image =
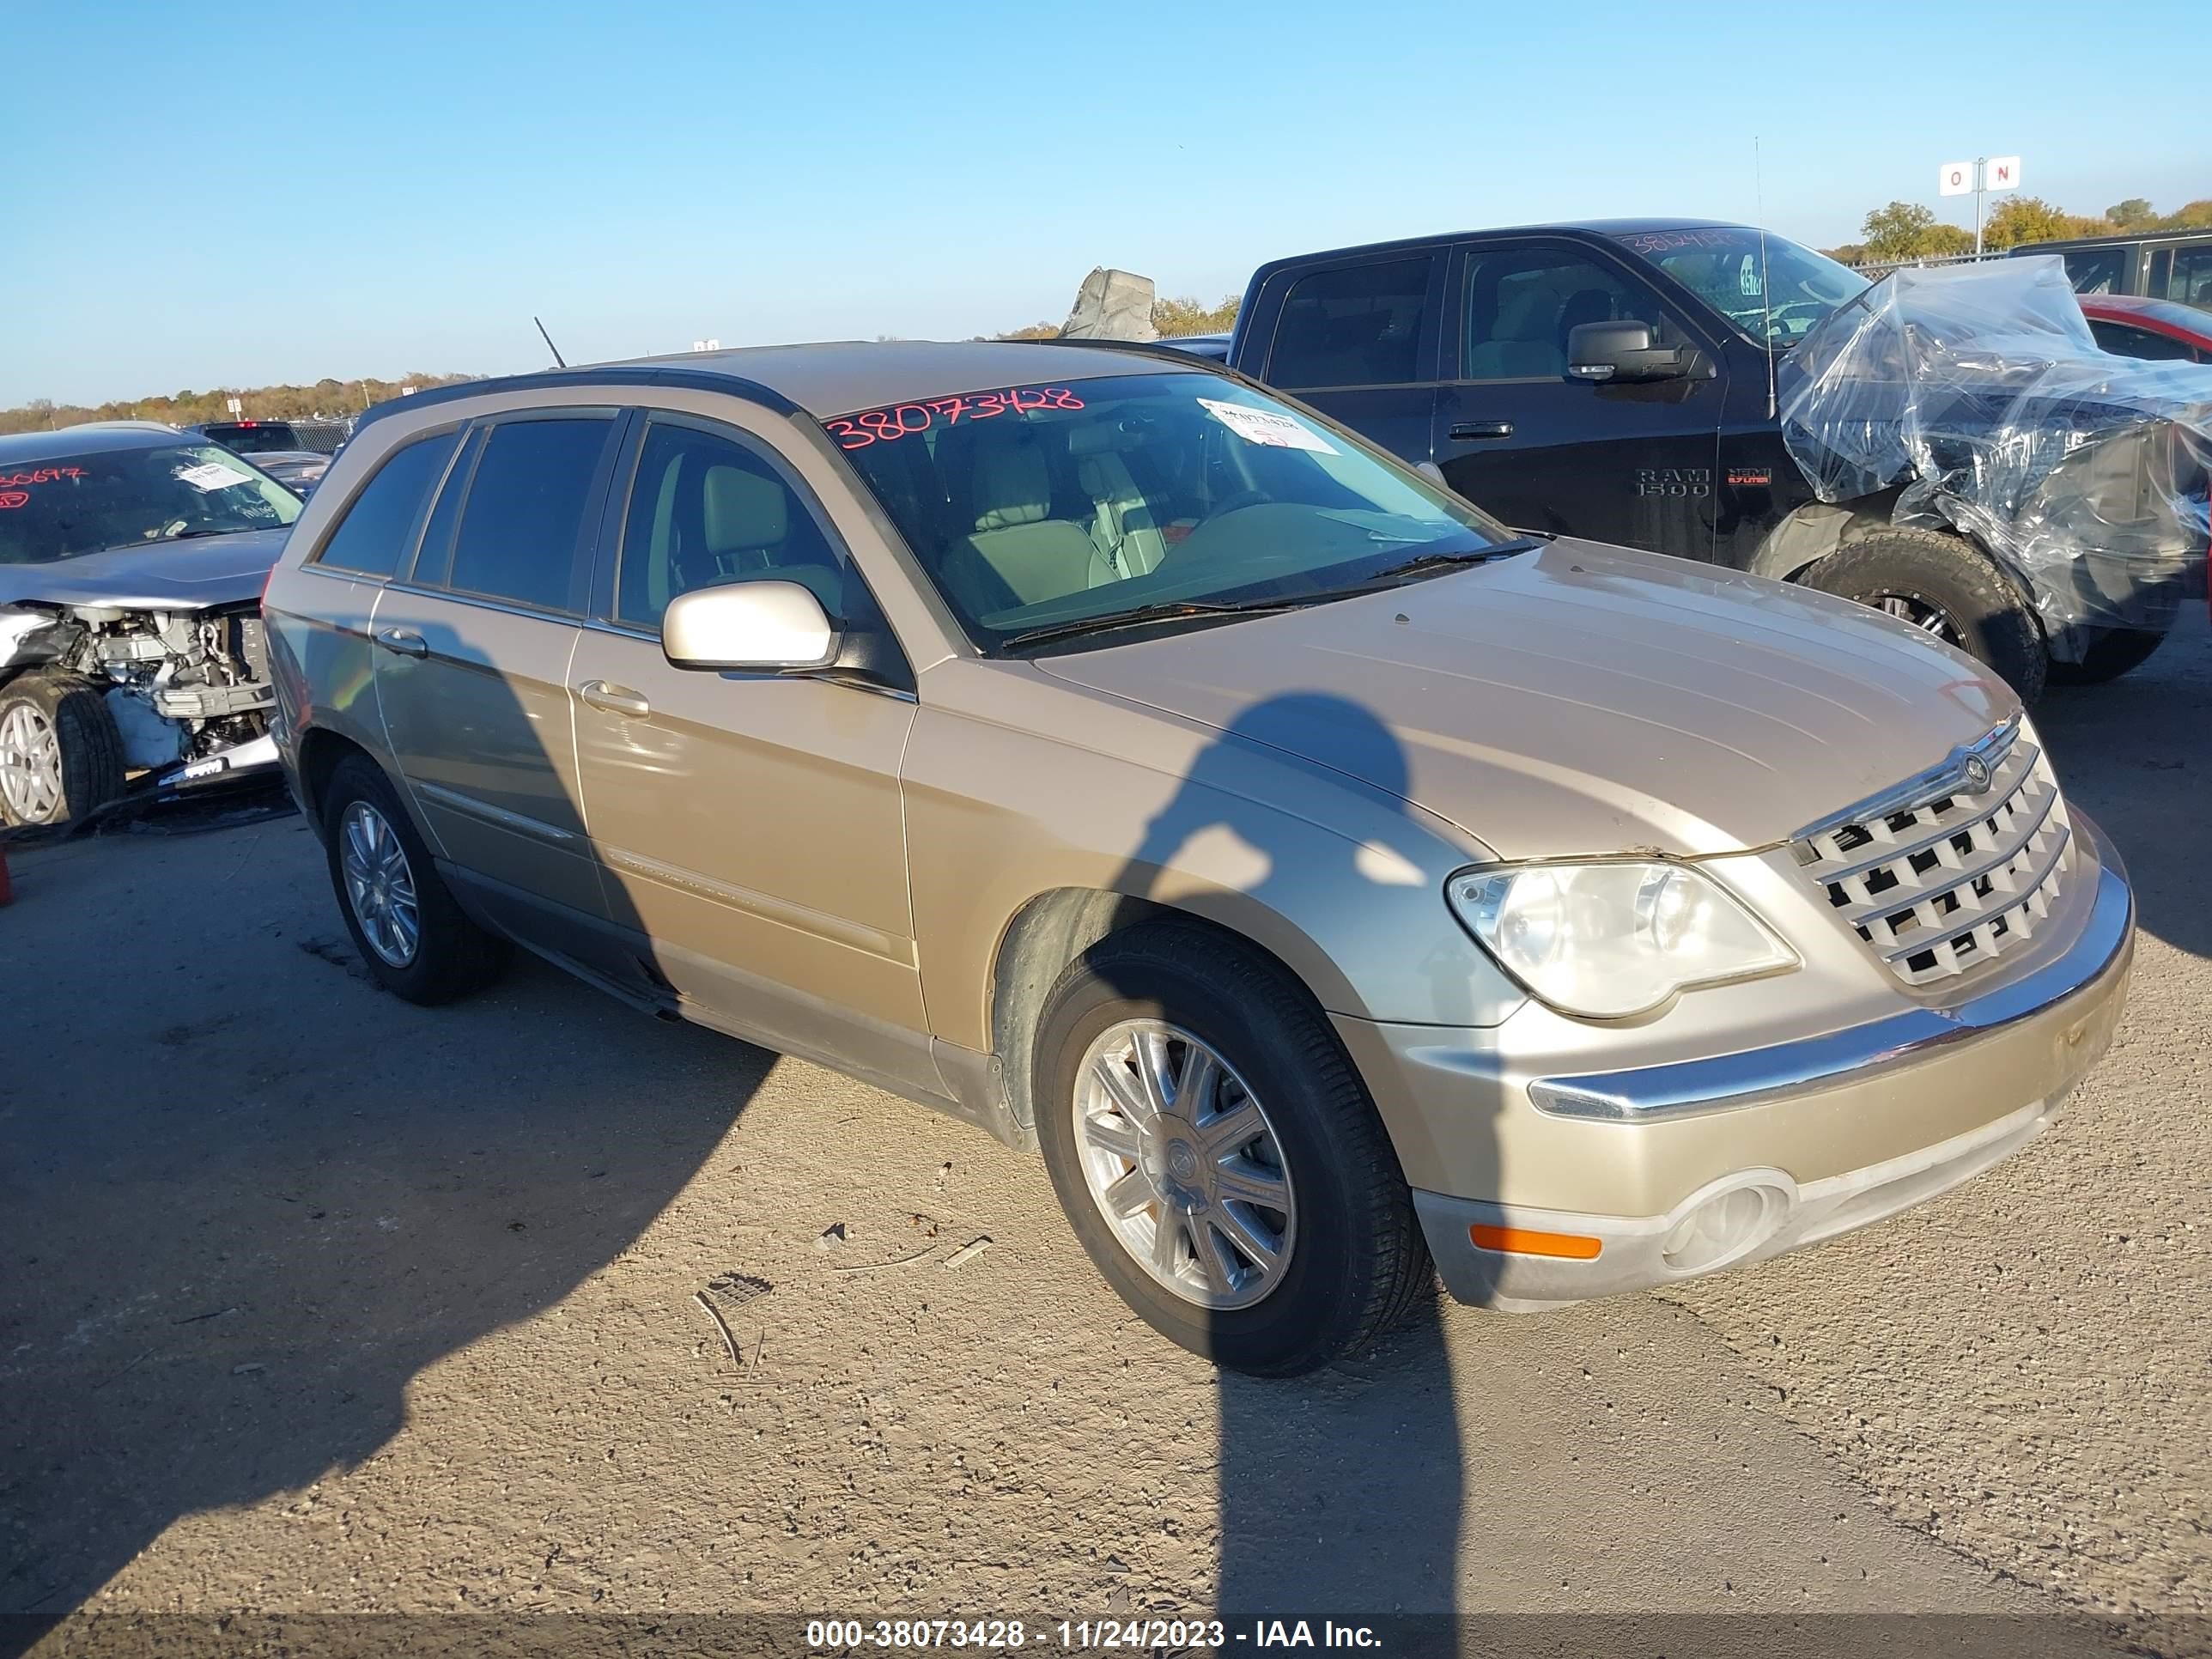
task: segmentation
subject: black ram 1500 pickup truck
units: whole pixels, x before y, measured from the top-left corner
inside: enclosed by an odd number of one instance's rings
[[[2149,655],[2172,616],[2172,595],[2137,596],[2069,616],[2025,574],[1960,529],[1894,521],[1903,480],[1855,499],[1821,501],[1786,446],[1776,387],[1788,388],[1790,349],[1869,289],[1865,278],[1825,257],[1755,228],[1692,221],[1635,220],[1542,226],[1414,239],[1276,259],[1250,279],[1227,356],[1230,367],[1298,398],[1442,478],[1457,492],[1514,526],[1622,544],[1806,584],[1882,608],[1971,652],[2033,699],[2048,677],[2080,682],[2112,678]]]

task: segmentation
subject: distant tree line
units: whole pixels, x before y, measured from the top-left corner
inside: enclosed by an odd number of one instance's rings
[[[1152,320],[1157,332],[1163,337],[1226,332],[1233,327],[1241,297],[1232,294],[1209,308],[1193,297],[1157,299],[1152,308]],[[1060,324],[1039,323],[994,337],[1008,340],[1036,340],[1057,338],[1062,331]]]
[[[2175,229],[2212,229],[2212,197],[2191,201],[2169,215],[2159,215],[2146,198],[2127,198],[2095,216],[2069,213],[2035,196],[2003,196],[1984,221],[1984,247],[1999,252],[2017,246],[2075,238]],[[1938,220],[1931,210],[1919,204],[1894,201],[1866,215],[1860,241],[1826,250],[1831,257],[1848,264],[1894,263],[1972,253],[1975,242],[1971,230]]]
[[[172,394],[88,406],[37,399],[16,408],[0,410],[0,434],[46,429],[93,421],[149,420],[179,426],[230,420],[227,400],[235,396],[242,404],[241,418],[268,420],[349,416],[371,404],[398,395],[402,386],[426,387],[454,384],[480,377],[465,374],[410,374],[398,380],[361,379],[344,380],[325,378],[308,386],[285,385],[197,392],[185,390]]]

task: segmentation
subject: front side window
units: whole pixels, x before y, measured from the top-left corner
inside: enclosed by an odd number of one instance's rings
[[[0,564],[48,563],[112,549],[288,526],[302,511],[301,499],[233,453],[207,442],[188,442],[55,454],[33,461],[0,464]]]
[[[843,615],[842,567],[809,506],[763,455],[732,438],[680,423],[656,420],[647,428],[629,495],[617,581],[616,619],[656,630],[671,599],[692,589],[748,580],[773,579],[798,581],[809,587],[832,617]]]
[[[1470,262],[1462,340],[1462,378],[1472,380],[1565,379],[1572,329],[1589,323],[1639,320],[1650,325],[1662,344],[1679,337],[1648,291],[1629,283],[1583,254],[1558,247],[1476,251]]]
[[[361,574],[387,579],[395,573],[424,500],[441,476],[459,436],[457,430],[414,441],[390,456],[345,510],[344,516],[325,542],[315,562]]]
[[[1400,384],[1420,380],[1419,356],[1433,256],[1407,258],[1319,270],[1296,280],[1286,295],[1270,356],[1268,380],[1287,390]]]
[[[1745,228],[1715,227],[1626,234],[1617,239],[1627,250],[1700,296],[1752,343],[1786,347],[1794,343],[1869,285],[1866,278],[1839,263],[1780,237]]]
[[[823,422],[973,636],[985,645],[1004,645],[1031,632],[1142,607],[1318,602],[1361,590],[1413,562],[1474,554],[1511,539],[1496,523],[1375,449],[1261,392],[1206,372],[1146,374],[1014,387],[857,412]]]
[[[454,541],[448,583],[455,590],[556,611],[574,608],[583,526],[599,463],[612,424],[611,416],[507,421],[490,428],[471,478]]]

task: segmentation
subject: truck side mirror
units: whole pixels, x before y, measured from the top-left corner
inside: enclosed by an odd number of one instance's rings
[[[1651,326],[1639,320],[1590,322],[1575,326],[1569,331],[1568,375],[1570,379],[1602,383],[1648,382],[1684,378],[1694,373],[1698,360],[1694,351],[1685,346],[1655,346]]]

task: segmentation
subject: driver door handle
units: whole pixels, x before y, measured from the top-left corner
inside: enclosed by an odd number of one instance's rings
[[[423,635],[411,629],[392,627],[379,629],[375,636],[380,645],[399,654],[417,659],[426,658],[428,654],[428,647]]]
[[[651,712],[648,699],[629,689],[599,679],[585,681],[576,688],[578,696],[587,706],[629,717],[643,717]]]
[[[1515,429],[1513,422],[1503,420],[1487,420],[1456,422],[1449,428],[1448,436],[1453,441],[1470,441],[1507,438],[1511,436]]]

